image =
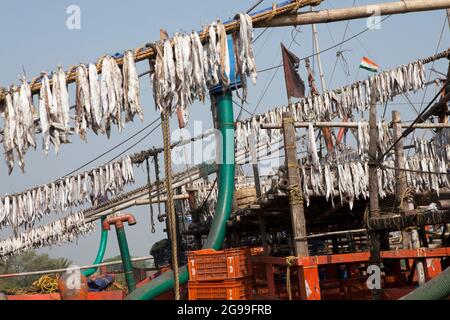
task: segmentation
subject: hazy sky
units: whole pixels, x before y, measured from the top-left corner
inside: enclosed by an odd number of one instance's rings
[[[238,1],[201,0],[181,1],[153,1],[135,0],[125,1],[105,0],[89,1],[41,0],[37,1],[1,1],[0,8],[2,15],[0,33],[2,44],[0,48],[0,86],[5,87],[18,82],[18,77],[24,70],[29,77],[36,76],[42,71],[52,72],[60,64],[66,69],[81,62],[94,62],[104,54],[114,54],[159,39],[159,29],[163,28],[170,32],[198,30],[204,25],[218,18],[225,20],[250,7],[256,0]],[[434,54],[443,29],[439,50],[449,48],[449,26],[445,19],[445,11],[429,12],[394,16],[382,23],[380,30],[372,30],[344,44],[342,48],[348,68],[349,76],[344,71],[345,63],[339,62],[331,79],[336,59],[336,48],[321,54],[327,86],[332,89],[368,76],[368,72],[358,69],[360,59],[366,55],[377,62],[381,69],[389,69]],[[16,168],[12,176],[8,176],[5,162],[0,159],[0,194],[13,193],[49,182],[64,175],[135,133],[158,117],[150,94],[149,79],[144,77],[141,81],[143,104],[145,108],[145,123],[128,124],[121,135],[114,131],[110,140],[103,136],[97,137],[90,131],[87,145],[74,136],[71,145],[64,146],[59,156],[49,155],[46,159],[39,144],[38,151],[30,151],[26,158],[26,175],[21,174]],[[292,42],[291,50],[301,58],[312,53],[312,35],[310,26],[272,29],[264,33],[254,46],[259,70],[281,63],[280,41],[288,45]],[[269,87],[274,71],[261,73],[256,87],[249,87],[250,97],[246,109],[252,112],[261,99],[257,112],[285,104],[286,98],[281,68]],[[148,255],[149,250],[155,241],[162,239],[162,225],[158,225],[157,235],[150,234],[148,207],[125,210],[138,218],[138,225],[126,229],[132,256]],[[95,256],[100,234],[100,230],[88,237],[79,239],[78,243],[42,250],[54,257],[68,257],[79,265],[91,263]],[[326,49],[342,40],[348,23],[341,22],[318,26],[320,49]],[[205,129],[211,128],[210,106],[208,101],[205,105],[195,103],[191,109],[191,119],[202,121]],[[69,30],[66,26],[67,15],[65,10],[71,5],[78,5],[81,9],[81,30]],[[414,119],[415,113],[404,98],[398,98],[389,106],[386,115],[389,120],[392,109],[401,110],[404,121]],[[131,153],[155,146],[162,146],[161,130],[157,130],[152,136],[134,148]],[[366,19],[350,21],[346,34],[347,39],[366,28]],[[351,6],[354,0],[327,0],[321,5],[322,9]],[[133,144],[144,134],[88,167],[89,168],[105,163]],[[119,255],[115,234],[111,233],[107,257]],[[423,91],[409,96],[419,110],[423,98]],[[137,168],[137,187],[146,184],[144,171]],[[436,70],[447,73],[447,61],[442,60],[433,65]],[[436,87],[430,87],[425,98],[426,103],[435,92]],[[139,71],[146,71],[148,67],[146,61],[138,64]],[[44,223],[67,214],[51,215]],[[9,236],[8,231],[0,231],[0,239]],[[359,1],[357,5],[382,1]],[[271,1],[266,0],[261,7],[271,6]],[[302,64],[302,78],[307,78]],[[262,30],[256,30],[255,35],[260,34]],[[74,213],[80,208],[72,208]],[[267,86],[266,94],[262,96]]]

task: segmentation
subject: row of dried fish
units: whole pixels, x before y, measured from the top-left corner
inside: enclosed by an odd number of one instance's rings
[[[370,138],[369,127],[368,122],[364,121],[360,121],[358,124],[357,136],[358,154],[362,159],[367,159],[368,155]],[[389,125],[386,121],[381,121],[377,123],[378,135],[378,139],[377,143],[378,147],[378,152],[383,154],[391,147],[394,142],[393,137],[390,130]]]
[[[45,216],[53,212],[57,212],[61,213],[66,212],[70,207],[82,205],[88,202],[92,203],[97,199],[105,197],[109,194],[114,195],[123,191],[124,187],[128,184],[134,183],[134,175],[131,158],[127,156],[120,160],[94,169],[92,171],[61,179],[50,184],[42,186],[17,194],[4,196],[0,200],[0,227],[11,226],[15,232],[22,227],[27,229],[32,227]]]
[[[208,42],[203,46],[198,33],[184,34],[176,33],[172,40],[166,34],[159,43],[153,44],[153,48],[156,52],[156,58],[154,62],[154,72],[152,76],[154,95],[157,107],[161,110],[168,109],[172,112],[178,111],[180,123],[183,127],[189,119],[188,108],[196,98],[203,103],[207,95],[208,89],[220,84],[226,89],[230,86],[233,76],[240,76],[243,86],[242,98],[246,100],[246,77],[250,77],[256,83],[257,74],[255,61],[252,46],[253,32],[252,19],[246,14],[239,14],[240,30],[233,36],[237,75],[231,75],[230,55],[228,39],[224,25],[219,21],[213,23],[207,28]]]
[[[269,111],[263,114],[253,116],[245,121],[236,124],[236,140],[238,146],[244,147],[249,145],[249,136],[253,134],[257,137],[258,141],[270,140],[279,138],[282,134],[281,129],[269,130],[261,130],[261,124],[278,124],[282,123],[282,117],[284,112],[291,112],[296,122],[322,121],[326,121],[338,116],[341,118],[353,118],[354,112],[366,111],[370,104],[371,92],[375,90],[378,101],[383,103],[393,99],[397,95],[421,89],[425,83],[423,64],[420,61],[401,66],[393,70],[386,71],[376,75],[363,82],[357,82],[351,85],[334,90],[321,95],[310,97],[302,100],[289,106],[280,107]]]
[[[16,237],[13,237],[0,241],[0,259],[5,260],[10,257],[18,255],[31,250],[49,246],[61,245],[70,242],[76,241],[80,235],[84,236],[94,231],[96,227],[96,223],[86,223],[83,214],[78,213],[59,220],[55,221],[47,225],[31,230]]]
[[[202,207],[203,219],[207,219],[209,217],[214,217],[218,196],[218,191],[217,184],[207,181],[198,181],[193,183],[193,188],[196,189],[196,201],[197,205]]]
[[[50,144],[54,144],[55,154],[59,153],[61,144],[69,143],[69,136],[74,132],[79,135],[81,139],[86,140],[88,128],[92,129],[96,134],[101,133],[110,137],[112,123],[117,125],[120,132],[124,127],[124,123],[133,121],[137,114],[143,121],[143,112],[140,101],[140,86],[133,53],[127,50],[123,57],[123,64],[122,71],[118,66],[116,60],[110,56],[103,57],[101,61],[102,74],[99,79],[96,64],[87,65],[82,64],[76,67],[76,93],[75,118],[73,127],[71,123],[70,104],[66,75],[61,66],[51,77],[51,85],[48,73],[42,73],[38,109],[34,107],[30,86],[23,77],[20,90],[13,86],[9,90],[4,101],[3,112],[4,121],[3,142],[7,165],[11,174],[15,164],[16,152],[19,166],[24,172],[25,168],[24,156],[30,147],[36,148],[35,134],[38,129],[42,133],[44,153],[49,154]]]
[[[327,201],[331,201],[334,206],[334,198],[339,197],[342,204],[348,202],[351,208],[353,208],[354,201],[360,199],[367,199],[369,195],[368,186],[368,161],[349,161],[335,164],[325,164],[306,166],[301,167],[302,189],[306,203],[309,205],[311,196],[325,196]],[[420,160],[418,156],[414,155],[405,160],[405,164],[407,184],[414,192],[421,192],[433,190],[438,193],[440,189],[450,187],[448,176],[448,162],[438,157],[433,158],[429,157],[424,160]],[[394,161],[392,157],[385,160],[377,171],[379,194],[380,198],[384,198],[389,194],[395,193],[395,186],[396,182]]]
[[[415,153],[405,164],[405,168],[412,171],[406,171],[406,173],[408,184],[417,191],[434,190],[439,194],[439,191],[442,186],[446,187],[450,187],[448,179],[448,168],[449,156],[448,152],[450,148],[446,144],[444,150],[437,150],[434,140],[428,141],[421,139],[415,139],[414,143],[415,147]],[[438,172],[442,174],[430,174],[426,172]]]
[[[359,82],[330,91],[322,95],[318,95],[300,100],[296,105],[294,116],[297,121],[315,121],[330,120],[335,117],[343,118],[347,117],[351,119],[354,112],[362,112],[368,110],[373,93],[377,102],[384,103],[392,101],[395,96],[412,91],[416,92],[425,86],[425,69],[422,62],[418,61],[407,65],[403,65],[395,69],[385,71],[375,75],[364,81]]]

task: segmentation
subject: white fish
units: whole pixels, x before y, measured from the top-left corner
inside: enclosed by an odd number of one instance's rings
[[[79,135],[81,139],[86,141],[86,131],[88,126],[91,127],[90,123],[92,118],[91,109],[91,101],[87,67],[82,64],[77,67],[76,90],[76,99],[75,132]]]
[[[5,103],[6,101],[5,110],[3,114],[4,116],[4,133],[3,142],[6,162],[8,166],[10,176],[12,172],[14,167],[14,140],[16,133],[16,117],[11,94],[7,93],[5,97]]]
[[[198,99],[202,102],[204,102],[207,94],[207,86],[205,76],[204,54],[204,50],[199,35],[195,32],[191,32],[192,54],[193,78],[194,79],[195,89]]]
[[[228,40],[226,32],[225,27],[220,21],[217,25],[218,31],[219,42],[220,48],[220,61],[219,59],[220,65],[220,74],[222,83],[225,89],[229,87],[230,83],[230,72],[231,74],[230,58],[228,46]]]
[[[26,148],[27,144],[23,122],[24,111],[21,105],[20,96],[19,92],[15,86],[12,87],[13,95],[13,106],[15,114],[16,120],[16,130],[14,140],[15,148],[17,152],[18,158],[18,162],[19,166],[24,174],[25,170],[24,154],[26,153]]]
[[[144,121],[144,113],[141,105],[140,92],[140,83],[135,64],[135,60],[134,55],[132,51],[126,51],[124,55],[123,62],[123,71],[124,99],[126,114],[125,120],[128,122],[133,121],[135,115],[138,114],[141,121]]]
[[[32,97],[31,89],[24,76],[20,78],[22,83],[20,89],[20,103],[23,109],[23,123],[25,131],[27,146],[30,146],[36,149],[35,130],[34,117],[35,113],[35,109],[33,104]]]
[[[47,156],[50,148],[50,116],[53,103],[53,99],[52,94],[50,88],[49,81],[46,73],[43,73],[40,92],[39,105],[39,111],[40,123],[42,132],[43,140],[43,145],[44,152]]]
[[[100,86],[98,77],[97,68],[95,64],[89,64],[89,81],[90,97],[90,101],[92,117],[92,128],[94,133],[98,134],[98,132],[103,133],[102,127],[103,111],[101,103]]]

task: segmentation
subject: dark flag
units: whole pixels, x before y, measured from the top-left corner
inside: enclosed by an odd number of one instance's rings
[[[292,97],[301,98],[305,98],[305,84],[298,73],[298,69],[300,64],[300,59],[295,55],[291,52],[281,43],[282,52],[286,85],[287,92],[289,100]]]

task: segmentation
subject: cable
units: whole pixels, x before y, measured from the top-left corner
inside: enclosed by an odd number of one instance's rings
[[[348,42],[354,39],[368,31],[369,31],[376,25],[380,24],[385,21],[392,16],[390,15],[384,18],[379,22],[373,26],[369,28],[369,27],[365,29],[351,37],[343,41],[342,42],[315,53],[309,56],[301,58],[300,61],[304,61],[305,60],[316,56],[316,55],[324,53],[333,49],[344,43]],[[280,65],[274,66],[264,69],[258,71],[258,73],[262,73],[276,69],[281,67],[282,65],[281,63]]]
[[[123,155],[124,154],[131,150],[142,142],[155,132],[161,125],[161,122],[147,134],[137,142],[130,147],[125,150],[119,154],[114,158],[109,161],[108,163],[112,162]]]
[[[284,65],[282,64],[278,66],[277,66],[275,71],[272,77],[264,90],[264,91],[259,100],[252,114],[252,116],[255,114],[261,103],[268,91],[275,78],[280,67]],[[296,32],[297,32],[295,36],[292,40],[288,48],[289,49],[291,48],[293,43],[294,43],[295,39],[298,35],[300,31],[295,28]]]
[[[444,23],[441,32],[436,49],[435,55],[438,53],[440,45],[442,40],[445,27],[447,23],[447,15],[444,20]],[[419,111],[422,111],[422,107],[423,107],[427,92],[428,92],[428,87],[427,87],[424,92],[424,93],[420,107]],[[428,81],[430,81],[432,75],[431,71],[428,78]],[[434,60],[430,68],[434,68],[435,62]],[[416,138],[415,137],[415,131],[412,136],[412,139]],[[409,153],[408,154],[409,156]]]
[[[211,196],[217,183],[218,179],[217,177],[216,177],[214,182],[208,195],[205,199],[202,205],[198,210],[200,211],[205,208],[205,207],[207,203],[207,202]]]
[[[448,84],[450,80],[447,80],[443,87],[441,89],[433,99],[427,106],[418,116],[410,125],[401,135],[391,146],[388,150],[384,152],[382,156],[377,158],[377,163],[380,163],[383,158],[404,138],[412,132],[407,132],[411,130],[412,130],[413,126],[421,119],[424,121],[423,116],[428,110],[445,89],[446,85]]]
[[[78,168],[72,171],[63,177],[65,177],[70,176],[79,171],[85,167],[93,163],[108,154],[115,150],[129,141],[148,129],[153,125],[160,119],[158,117],[157,119],[147,126],[130,137],[98,156],[92,160],[84,164]]]
[[[344,41],[347,34],[347,32],[349,28],[350,20],[348,20],[346,26],[339,49],[337,51],[336,55],[336,59],[330,79],[328,86],[329,87],[331,87],[332,81],[334,77],[334,76],[338,61],[339,61],[340,54],[342,54],[342,47],[344,43],[342,41]],[[354,0],[352,6],[353,7],[355,6],[356,2],[356,0]],[[333,39],[333,43],[334,45],[334,41]],[[328,24],[327,25],[328,27]],[[331,36],[331,33],[330,34]]]

